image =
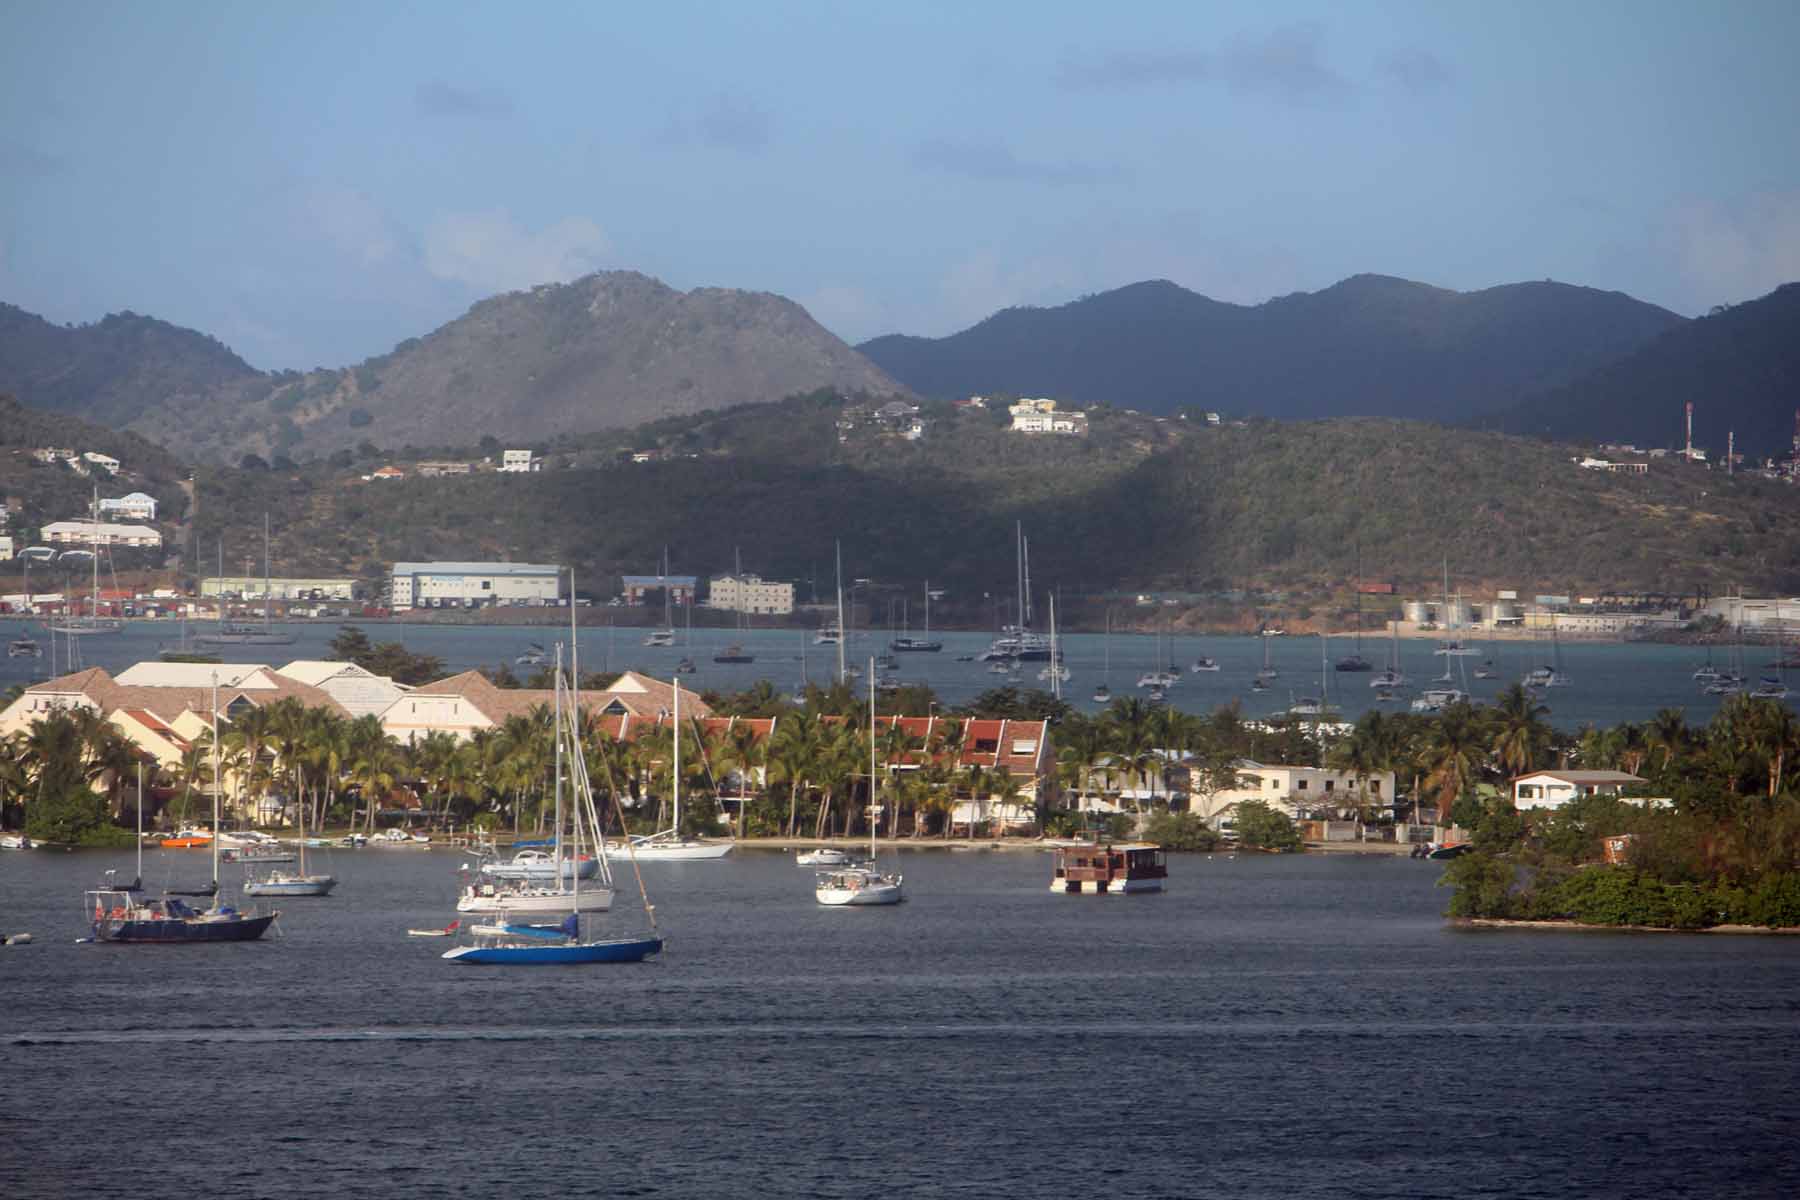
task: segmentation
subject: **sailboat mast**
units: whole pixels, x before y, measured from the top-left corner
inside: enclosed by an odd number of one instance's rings
[[[265,586],[263,600],[264,633],[268,634],[270,629],[272,606],[272,594],[270,556],[270,524],[268,515],[265,511]]]
[[[141,882],[142,874],[142,853],[143,843],[142,838],[143,828],[142,824],[143,810],[143,765],[140,759],[137,768],[137,810],[136,817],[137,833],[136,878]]]
[[[870,734],[870,779],[869,812],[871,843],[871,864],[877,856],[877,842],[876,838],[878,817],[876,771],[876,704],[875,665],[872,657],[869,662]]]
[[[680,841],[681,833],[680,787],[681,783],[681,736],[679,702],[680,690],[679,675],[674,680],[673,715],[673,757],[672,784],[673,806],[673,828],[676,840]]]
[[[215,888],[215,908],[217,904],[216,888],[219,877],[219,844],[221,775],[218,724],[218,677],[216,671],[211,673],[211,719],[213,783],[213,836],[211,840],[212,860],[212,878]]]
[[[554,658],[554,673],[553,718],[555,725],[553,858],[555,886],[560,890],[563,861],[562,845],[563,819],[564,734],[563,727],[562,647],[558,643]]]
[[[838,677],[840,684],[846,680],[845,644],[847,640],[847,631],[844,619],[841,555],[841,542],[834,542],[835,558],[837,616],[838,632]]]

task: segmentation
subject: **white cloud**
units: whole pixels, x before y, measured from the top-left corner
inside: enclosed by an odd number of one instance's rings
[[[823,284],[798,299],[815,320],[846,342],[854,343],[889,331],[885,307],[862,289],[841,284]]]
[[[564,282],[600,268],[611,246],[600,226],[585,217],[568,217],[533,233],[522,228],[502,211],[450,214],[435,220],[426,232],[424,244],[425,265],[432,275],[487,291],[516,290],[544,283]]]
[[[302,202],[305,218],[334,248],[367,266],[386,262],[395,256],[405,238],[402,230],[383,208],[365,193],[357,189],[328,184],[314,184],[307,188]]]
[[[1800,191],[1759,193],[1729,201],[1698,201],[1682,207],[1674,215],[1664,239],[1671,243],[1677,266],[1702,307],[1756,298],[1785,283],[1800,279]]]
[[[951,326],[948,332],[965,327],[989,316],[1000,309],[1027,304],[1061,303],[1072,298],[1078,280],[1067,264],[1045,259],[1033,259],[1014,264],[1003,264],[993,253],[983,252],[954,263],[939,283],[939,316]]]

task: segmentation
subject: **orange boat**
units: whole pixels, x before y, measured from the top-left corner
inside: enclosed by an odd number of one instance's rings
[[[210,832],[192,829],[182,829],[174,836],[165,838],[161,844],[163,848],[184,849],[209,848],[213,842]]]

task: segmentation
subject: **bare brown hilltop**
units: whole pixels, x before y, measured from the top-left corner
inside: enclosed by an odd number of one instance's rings
[[[473,445],[487,434],[517,446],[563,433],[592,432],[826,388],[882,395],[907,391],[814,320],[801,306],[776,294],[719,288],[675,289],[638,272],[614,271],[487,298],[454,321],[353,368],[264,374],[231,359],[237,370],[178,370],[184,342],[169,337],[122,339],[117,319],[67,329],[18,318],[37,334],[29,361],[0,382],[21,399],[123,426],[157,440],[187,459],[234,462],[246,453],[314,459],[367,442],[383,447]],[[62,386],[72,363],[93,371],[95,336],[109,332],[106,387],[74,391]],[[191,334],[189,342],[215,356],[230,353],[210,340]],[[88,395],[107,397],[89,412]]]

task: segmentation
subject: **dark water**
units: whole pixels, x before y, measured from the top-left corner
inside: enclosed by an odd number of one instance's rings
[[[1168,693],[1171,705],[1202,713],[1236,700],[1250,718],[1274,714],[1301,696],[1320,694],[1321,639],[1295,636],[1269,639],[1270,657],[1281,676],[1269,692],[1250,691],[1264,648],[1262,638],[1089,634],[1065,638],[1065,654],[1073,676],[1063,690],[1076,706],[1094,712],[1093,692],[1104,681],[1115,696],[1142,695],[1134,686],[1141,673],[1170,662],[1182,668],[1182,681]],[[836,677],[837,648],[812,645],[810,630],[677,630],[680,646],[664,649],[642,647],[643,630],[589,626],[580,631],[583,670],[640,669],[667,679],[680,657],[693,657],[699,672],[686,678],[690,687],[731,692],[767,678],[780,692]],[[1706,653],[1694,647],[1615,643],[1579,643],[1560,646],[1561,662],[1576,684],[1547,694],[1551,723],[1566,729],[1644,720],[1661,707],[1685,707],[1690,723],[1705,723],[1717,710],[1721,699],[1701,694],[1691,675]],[[535,640],[548,645],[568,631],[497,626],[373,624],[364,627],[375,641],[401,640],[412,651],[441,657],[450,672],[511,662]],[[1026,664],[1016,677],[992,674],[985,663],[955,661],[988,648],[991,634],[941,634],[942,653],[898,655],[900,680],[928,683],[948,705],[963,704],[991,686],[1050,688],[1037,674],[1043,664]],[[133,622],[120,634],[77,638],[75,666],[102,666],[115,672],[179,642],[179,626],[170,622]],[[1549,644],[1495,642],[1492,648],[1499,678],[1487,681],[1461,677],[1482,659],[1450,660],[1460,687],[1486,702],[1532,667],[1550,663]],[[296,658],[325,658],[337,624],[298,623],[281,627],[297,637],[290,647],[225,647],[218,652],[229,661],[281,664]],[[1404,711],[1409,698],[1378,706],[1369,674],[1326,672],[1330,698],[1350,720],[1372,707]],[[1402,640],[1400,662],[1416,689],[1444,670],[1445,660],[1430,653],[1435,642]],[[48,653],[42,660],[0,658],[0,687],[48,676],[52,666]],[[854,632],[845,659],[859,665],[885,649],[887,633]],[[756,658],[751,664],[717,664],[710,660],[729,643],[742,643]],[[1748,647],[1743,655],[1753,676],[1774,656],[1772,647]],[[1379,667],[1386,664],[1389,643],[1368,636],[1361,652]],[[1187,668],[1203,654],[1220,662],[1218,673],[1192,673]],[[1332,660],[1351,652],[1351,640],[1342,637],[1327,647]],[[18,623],[0,622],[0,636],[13,637]],[[69,666],[60,640],[56,670]],[[1724,667],[1729,653],[1720,649],[1714,657]]]
[[[1457,932],[1443,926],[1436,866],[1402,858],[1176,858],[1165,895],[1109,898],[1051,896],[1045,854],[907,852],[908,904],[888,910],[821,910],[789,855],[743,851],[722,862],[645,867],[670,948],[648,965],[528,970],[456,966],[437,959],[445,942],[405,938],[404,929],[446,921],[459,857],[446,851],[336,852],[337,896],[286,902],[280,941],[194,948],[81,946],[80,889],[121,855],[0,854],[0,930],[32,929],[37,945],[0,949],[0,1196],[1267,1196],[1772,1196],[1800,1194],[1794,1085],[1800,1060],[1800,938]],[[151,882],[202,870],[198,857],[171,852],[146,864]],[[625,905],[608,919],[623,932],[642,920]]]

